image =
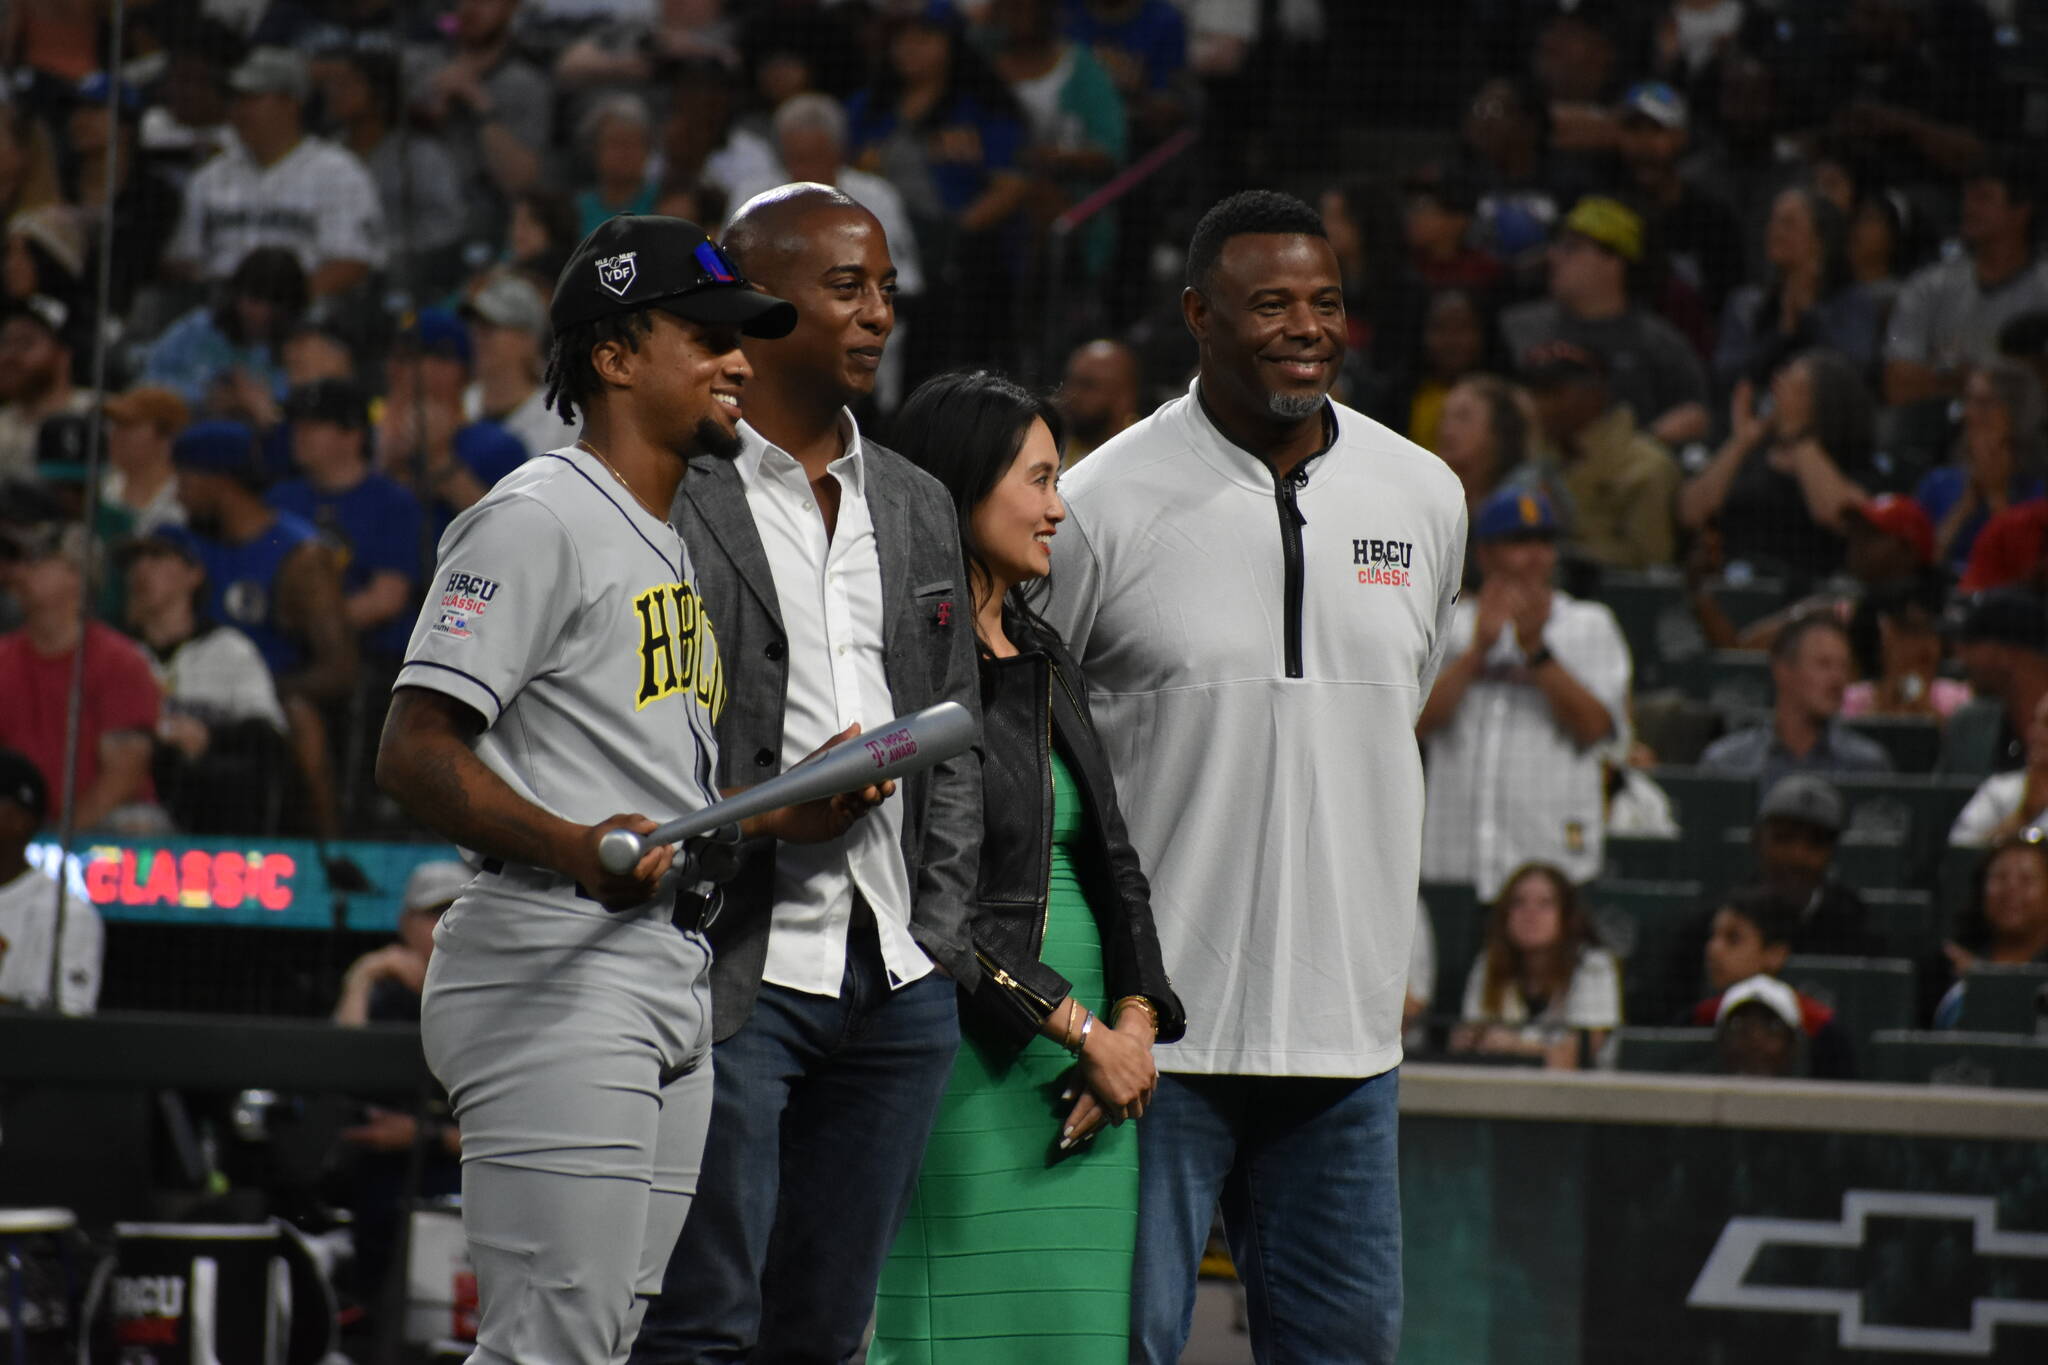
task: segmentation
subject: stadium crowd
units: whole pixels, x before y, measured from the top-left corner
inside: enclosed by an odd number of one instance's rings
[[[0,734],[43,778],[29,821],[114,833],[408,834],[368,777],[372,751],[439,532],[521,460],[575,439],[540,394],[549,290],[577,240],[614,213],[667,213],[715,226],[756,192],[795,178],[837,184],[888,229],[901,319],[869,425],[933,373],[976,364],[1057,383],[1071,465],[1185,386],[1193,357],[1175,302],[1188,225],[1222,191],[1280,183],[1316,205],[1343,268],[1350,345],[1337,398],[1441,456],[1463,483],[1470,512],[1467,584],[1446,666],[1418,726],[1428,766],[1423,934],[1412,982],[1415,1046],[1559,1065],[1630,1062],[1623,1025],[1715,1027],[1726,1067],[1869,1075],[1874,1032],[1971,1021],[1963,980],[1981,964],[2048,963],[2048,487],[2048,264],[2042,31],[2000,0],[1470,0],[1397,42],[1327,0],[451,0],[131,0],[116,70],[107,3],[13,6],[0,50],[13,79],[0,114],[0,478],[6,554]],[[1395,130],[1375,129],[1322,81],[1384,40],[1439,78]],[[76,652],[85,652],[75,776],[66,792],[65,720]]]

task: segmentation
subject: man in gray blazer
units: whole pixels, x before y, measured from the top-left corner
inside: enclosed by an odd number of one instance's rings
[[[857,1350],[959,1042],[954,986],[979,977],[967,927],[982,825],[977,750],[916,777],[834,843],[752,849],[708,932],[714,946],[715,1099],[699,1192],[632,1355],[634,1362],[840,1362]],[[672,516],[696,555],[697,583],[736,685],[718,727],[720,786],[748,786],[780,771],[835,735],[950,698],[978,712],[975,652],[954,505],[938,481],[861,435],[847,406],[868,394],[893,324],[894,271],[880,224],[849,197],[823,186],[794,185],[757,196],[734,218],[723,245],[742,272],[796,304],[800,322],[785,340],[754,347],[737,460],[694,462]]]

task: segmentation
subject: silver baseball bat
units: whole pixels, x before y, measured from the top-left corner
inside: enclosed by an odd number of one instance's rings
[[[768,811],[850,791],[929,768],[967,749],[975,738],[975,724],[970,713],[956,702],[945,701],[882,725],[725,800],[663,824],[643,835],[622,829],[609,831],[599,842],[599,861],[612,874],[628,873],[650,848],[679,842]]]

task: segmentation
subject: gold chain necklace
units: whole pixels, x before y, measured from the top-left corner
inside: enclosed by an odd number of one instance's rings
[[[647,511],[658,520],[667,522],[667,515],[654,509],[623,477],[607,458],[585,439],[579,438],[575,445],[591,454],[600,461],[621,487],[625,489],[643,509]]]

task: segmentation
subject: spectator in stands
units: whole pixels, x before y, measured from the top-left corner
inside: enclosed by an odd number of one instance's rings
[[[377,467],[413,491],[430,514],[436,534],[457,514],[475,503],[504,475],[528,458],[521,441],[495,421],[466,419],[463,398],[470,382],[474,352],[469,332],[454,313],[436,307],[417,312],[391,348],[386,367],[386,396],[377,437]]]
[[[546,404],[542,383],[542,348],[549,331],[546,301],[535,287],[516,272],[499,270],[485,278],[462,305],[461,315],[468,325],[475,358],[475,379],[463,390],[463,415],[468,422],[493,422],[518,439],[528,457],[574,444],[581,425],[567,421]]]
[[[1714,366],[1716,379],[1726,390],[1745,380],[1758,387],[1767,386],[1778,369],[1801,353],[1818,346],[1843,356],[1860,375],[1871,372],[1878,350],[1878,313],[1868,296],[1853,282],[1848,266],[1845,218],[1835,205],[1810,187],[1796,186],[1782,190],[1775,198],[1764,234],[1764,256],[1770,271],[1767,283],[1743,285],[1732,294],[1722,315]]]
[[[1940,629],[1941,599],[1938,584],[1925,576],[1869,588],[1851,623],[1852,636],[1871,619],[1877,631],[1877,675],[1851,684],[1845,692],[1842,713],[1846,719],[1864,716],[1921,717],[1944,722],[1971,699],[1967,683],[1939,675],[1945,651]],[[1875,507],[1898,495],[1887,495],[1865,506]],[[1852,558],[1861,534],[1852,534]],[[1852,517],[1851,525],[1863,524],[1862,517]]]
[[[1474,243],[1496,255],[1520,278],[1529,275],[1540,263],[1543,249],[1560,214],[1560,205],[1548,172],[1549,111],[1547,103],[1529,82],[1498,78],[1482,86],[1469,105],[1462,124],[1462,137],[1476,164],[1480,190]]]
[[[2020,502],[1991,518],[1978,536],[1966,568],[1957,586],[1966,595],[1998,588],[2019,588],[2048,595],[2048,496]]]
[[[83,526],[52,524],[35,529],[8,547],[4,583],[21,612],[22,627],[0,637],[0,745],[22,751],[33,760],[61,806],[65,798],[67,716],[76,654],[84,650],[82,705],[79,712],[73,826],[80,830],[117,829],[140,834],[161,830],[166,825],[151,783],[148,763],[160,705],[158,687],[140,650],[108,625],[81,621],[81,603],[94,587],[95,547]]]
[[[1935,1028],[1954,1027],[1959,1016],[1968,973],[1980,965],[2048,964],[2048,836],[2038,827],[2030,827],[1994,843],[1979,869],[1975,897],[1943,950],[1956,979],[1936,1007],[1933,1022]]]
[[[240,34],[218,20],[204,14],[196,20],[174,25],[165,40],[165,60],[159,102],[145,109],[139,130],[142,153],[179,183],[187,183],[194,169],[230,142],[228,74],[247,48]]]
[[[679,63],[672,69],[667,115],[662,128],[662,182],[671,185],[712,185],[731,196],[737,187],[772,174],[775,154],[764,137],[738,122],[740,94],[734,72],[722,61],[698,58]]]
[[[71,307],[51,297],[39,295],[10,303],[0,315],[0,479],[33,476],[38,432],[46,419],[67,414],[84,414],[92,408],[93,393],[76,381],[75,318]]]
[[[359,1292],[372,1303],[386,1282],[410,1194],[435,1197],[459,1192],[461,1133],[451,1118],[429,1116],[417,1183],[408,1178],[408,1165],[419,1142],[421,1119],[407,1112],[370,1105],[341,1136],[353,1159],[344,1160]],[[471,869],[460,861],[441,859],[418,863],[408,877],[401,900],[395,941],[356,959],[346,970],[331,1020],[344,1028],[384,1023],[418,1024],[426,970],[433,954],[435,926],[472,877]]]
[[[517,197],[542,183],[553,116],[553,90],[545,74],[516,53],[510,37],[519,0],[459,0],[445,46],[415,49],[406,55],[410,110],[441,137],[455,163],[461,201],[469,208],[464,226],[466,237],[491,242],[499,241],[508,210]]]
[[[21,103],[10,99],[0,103],[0,223],[9,220],[16,214],[60,202],[61,192],[56,161],[48,132]]]
[[[1811,1074],[1812,1063],[1804,1029],[1805,1019],[1800,997],[1790,986],[1769,976],[1757,976],[1736,984],[1722,995],[1712,1018],[1715,1030],[1713,1067],[1717,1073],[1755,1078],[1794,1078]]]
[[[1954,846],[1985,847],[2032,827],[2048,824],[2048,694],[2034,708],[2026,736],[2026,764],[2021,769],[1995,773],[1985,779],[1960,812],[1949,833],[1949,843]]]
[[[777,107],[770,126],[779,163],[774,176],[733,187],[729,207],[733,211],[757,194],[787,182],[810,182],[836,187],[874,214],[883,229],[898,276],[898,308],[922,296],[925,286],[917,238],[903,197],[886,177],[847,165],[848,125],[844,108],[830,96],[807,92],[792,97]],[[720,221],[728,215],[713,215],[689,221]],[[885,353],[884,367],[896,351]]]
[[[1425,746],[1429,776],[1423,835],[1423,879],[1471,883],[1483,900],[1498,895],[1510,870],[1533,859],[1557,866],[1579,883],[1596,876],[1603,856],[1603,758],[1626,733],[1631,661],[1618,625],[1606,606],[1573,598],[1551,586],[1557,562],[1555,513],[1541,493],[1504,491],[1490,497],[1471,526],[1482,575],[1480,590],[1459,602],[1451,625],[1453,654],[1436,680],[1415,727]]]
[[[997,38],[990,61],[1022,109],[1028,133],[1023,162],[1032,177],[1029,217],[1038,231],[1106,183],[1127,158],[1129,139],[1124,100],[1115,83],[1087,47],[1061,36],[1057,0],[995,0],[988,15]],[[1057,244],[1075,260],[1079,276],[1092,284],[1106,276],[1117,246],[1118,209],[1106,209],[1081,225],[1074,240]]]
[[[2048,264],[2036,252],[2040,196],[2036,149],[2009,152],[1987,162],[1964,182],[1960,235],[1966,253],[1924,267],[1906,282],[1891,317],[1885,349],[1885,397],[1893,406],[1955,395],[1968,368],[1995,358],[1998,332],[2008,320],[2048,306]]]
[[[1625,93],[1618,112],[1616,144],[1630,187],[1646,208],[1646,225],[1671,271],[1697,294],[1708,313],[1717,317],[1729,293],[1741,279],[1744,255],[1739,226],[1729,205],[1709,190],[1685,166],[1684,157],[1691,141],[1686,99],[1664,81],[1638,83]]]
[[[1112,79],[1124,101],[1138,146],[1148,145],[1186,116],[1185,100],[1179,88],[1188,61],[1186,20],[1171,0],[1062,0],[1064,35],[1087,48]]]
[[[1773,783],[1763,798],[1751,837],[1757,881],[1798,909],[1789,933],[1793,953],[1869,956],[1879,947],[1865,928],[1867,910],[1859,894],[1833,875],[1832,863],[1846,820],[1845,804],[1835,786],[1813,773],[1793,773]]]
[[[1940,562],[1959,575],[1966,571],[1977,536],[1990,519],[2015,504],[2043,496],[2044,441],[2048,441],[2048,415],[2040,386],[2025,365],[2000,357],[1973,367],[1962,389],[1962,430],[1953,462],[1926,473],[1913,493],[1936,527],[1936,551]]]
[[[303,132],[302,116],[311,81],[303,58],[288,49],[264,48],[254,51],[229,77],[234,96],[229,112],[236,136],[226,149],[196,173],[187,189],[179,223],[165,251],[169,266],[203,280],[225,280],[257,247],[274,246],[290,249],[306,272],[313,297],[328,298],[363,284],[385,263],[385,224],[375,184],[354,154]]]
[[[1506,270],[1499,258],[1471,242],[1478,209],[1478,186],[1470,176],[1455,168],[1429,167],[1408,176],[1403,185],[1405,199],[1403,229],[1411,264],[1420,279],[1433,290],[1466,290],[1484,294],[1499,285]]]
[[[1954,715],[1945,733],[1941,770],[1971,773],[2009,772],[2023,767],[2026,755],[2023,737],[2042,698],[2048,695],[2048,612],[2038,595],[2017,588],[1998,588],[1979,593],[1965,603],[1955,634],[1956,654],[1977,699]]]
[[[558,87],[574,90],[634,88],[648,84],[665,65],[676,62],[714,62],[727,66],[741,65],[734,32],[736,21],[721,14],[722,4],[700,0],[664,0],[653,6],[612,5],[599,8],[607,22],[570,42],[555,61],[553,76]],[[771,12],[785,6],[769,6],[770,13],[758,16],[773,25],[803,22],[796,15]],[[583,13],[583,7],[570,6],[571,14]]]
[[[1519,356],[1548,341],[1567,340],[1601,356],[1618,400],[1628,404],[1645,430],[1672,448],[1703,438],[1709,427],[1706,376],[1690,344],[1669,324],[1631,301],[1629,272],[1644,261],[1644,224],[1637,212],[1611,198],[1592,196],[1580,200],[1565,220],[1549,252],[1549,297],[1507,310],[1500,324],[1510,354]]]
[[[1057,400],[1066,425],[1067,445],[1062,454],[1062,469],[1070,468],[1102,445],[1141,418],[1140,374],[1136,354],[1123,342],[1110,339],[1097,339],[1081,345],[1069,354]]]
[[[1673,505],[1682,474],[1664,445],[1637,427],[1632,409],[1616,400],[1604,362],[1597,353],[1569,341],[1553,340],[1533,347],[1520,357],[1524,379],[1533,394],[1541,431],[1556,451],[1574,512],[1567,548],[1576,556],[1610,568],[1637,569],[1674,562],[1676,547]]]
[[[1777,985],[1792,951],[1792,938],[1799,919],[1799,906],[1767,887],[1751,886],[1729,892],[1713,915],[1704,957],[1705,975],[1713,994],[1692,1007],[1683,1022],[1698,1026],[1717,1026],[1729,1001],[1748,998],[1753,992],[1739,993],[1744,985],[1760,978]],[[1792,989],[1797,1011],[1796,1025],[1808,1048],[1812,1076],[1830,1079],[1853,1079],[1856,1070],[1851,1044],[1830,1006]]]
[[[430,288],[456,263],[453,254],[463,237],[469,215],[456,162],[440,139],[422,128],[401,129],[404,107],[400,67],[393,53],[359,43],[315,59],[312,71],[338,144],[361,161],[375,185],[391,249],[408,284]]]
[[[305,696],[324,701],[347,696],[356,676],[356,642],[346,623],[338,553],[308,521],[272,508],[264,501],[261,459],[250,430],[243,424],[219,421],[199,423],[180,434],[173,448],[181,500],[209,586],[206,614],[247,634],[261,652],[286,697]]]
[[[1903,599],[1924,605],[1937,618],[1941,608],[1941,580],[1932,571],[1934,529],[1919,504],[1901,494],[1884,493],[1865,502],[1846,504],[1842,514],[1843,576],[1829,579],[1820,589],[1737,630],[1710,594],[1700,595],[1693,608],[1712,647],[1768,650],[1788,623],[1815,612],[1831,613],[1849,629],[1859,664],[1902,683],[1905,677],[1882,665],[1876,637],[1876,613],[1881,604]],[[1932,663],[1939,664],[1941,651],[1938,638]]]
[[[577,139],[591,183],[575,196],[580,235],[590,232],[606,219],[621,214],[645,214],[651,212],[658,187],[648,174],[653,146],[653,122],[645,101],[631,93],[611,94],[593,106],[578,123]]]
[[[367,400],[359,388],[345,380],[324,380],[295,389],[286,400],[293,460],[301,476],[270,489],[269,504],[312,525],[346,553],[342,584],[344,620],[358,639],[365,659],[395,673],[416,617],[423,559],[431,553],[424,543],[421,505],[404,486],[371,468]]]
[[[1902,272],[1917,255],[1915,247],[1920,225],[1909,200],[1896,190],[1866,192],[1851,208],[1846,247],[1849,276],[1870,300],[1880,322],[1880,338],[1888,336],[1890,318],[1903,285]]]
[[[310,300],[308,279],[295,254],[286,247],[257,247],[242,258],[221,290],[220,302],[195,308],[174,321],[148,349],[143,368],[146,382],[172,389],[197,411],[266,427],[277,421],[277,403],[286,391],[280,350],[303,316]]]
[[[75,895],[64,896],[61,943],[53,930],[58,923],[59,888],[53,876],[28,862],[26,849],[49,817],[48,784],[36,763],[20,751],[0,748],[0,944],[0,1004],[27,1009],[46,1008],[51,1002],[52,953],[63,954],[54,997],[58,1011],[69,1016],[93,1013],[101,983],[104,927],[91,902]]]
[[[1386,406],[1376,398],[1387,380],[1412,368],[1428,294],[1401,244],[1398,206],[1377,182],[1353,179],[1323,190],[1317,207],[1332,248],[1338,257],[1344,294],[1347,344],[1342,381],[1353,406],[1369,409]],[[1185,328],[1176,315],[1173,330],[1177,337]],[[1177,386],[1183,376],[1177,373],[1172,376]]]
[[[64,204],[55,204],[19,213],[5,223],[4,268],[0,273],[6,296],[12,300],[43,294],[74,305],[82,305],[86,297],[85,278],[88,253],[84,219],[74,208]]]
[[[552,290],[566,261],[581,237],[577,231],[578,217],[571,197],[544,189],[532,189],[514,198],[506,231],[504,263],[528,278],[539,290]]]
[[[1379,405],[1387,423],[1427,449],[1435,450],[1439,441],[1443,407],[1451,388],[1459,381],[1488,368],[1490,320],[1481,295],[1466,287],[1439,288],[1429,296],[1422,315],[1419,349],[1407,368],[1406,383],[1397,378],[1390,391],[1391,401]]]
[[[1878,773],[1892,771],[1891,759],[1882,746],[1844,726],[1840,719],[1843,696],[1852,674],[1850,639],[1846,628],[1832,615],[1816,614],[1791,622],[1779,634],[1771,649],[1771,674],[1774,691],[1773,719],[1727,735],[1711,744],[1701,756],[1700,766],[1706,770],[1757,778],[1761,791],[1773,791],[1781,778],[1796,772],[1829,773]]]
[[[942,368],[973,347],[984,351],[1008,332],[1013,254],[1002,235],[1029,193],[1023,163],[1026,134],[1023,111],[1010,91],[978,55],[950,7],[938,6],[892,21],[885,60],[874,82],[847,102],[850,138],[860,168],[884,175],[903,196],[925,255],[928,275],[953,282],[948,289],[932,290],[910,336],[908,367],[913,377]]]
[[[181,831],[193,834],[257,834],[277,831],[288,786],[292,760],[286,739],[287,721],[274,681],[255,645],[241,632],[205,617],[206,575],[193,540],[180,528],[168,527],[124,543],[125,624],[147,654],[164,697],[151,773],[160,799]]]
[[[286,338],[281,349],[285,390],[322,379],[354,379],[357,369],[354,351],[349,341],[333,326],[308,319],[300,322]]]
[[[112,467],[101,493],[106,504],[125,515],[130,533],[142,537],[163,526],[183,524],[185,513],[179,501],[171,448],[175,437],[190,421],[189,409],[179,395],[165,387],[144,385],[108,399],[104,407],[108,425],[107,460]]]
[[[1458,476],[1465,491],[1469,522],[1475,522],[1482,506],[1496,491],[1541,492],[1549,502],[1561,536],[1570,532],[1573,510],[1560,470],[1539,452],[1536,442],[1536,409],[1525,391],[1494,375],[1473,375],[1462,380],[1447,393],[1438,425],[1436,452]],[[1468,540],[1469,557],[1476,571],[1476,544]],[[1467,573],[1468,584],[1476,586],[1476,573]]]
[[[1538,1058],[1549,1068],[1575,1069],[1596,1059],[1610,1031],[1622,1024],[1619,967],[1612,953],[1597,943],[1576,886],[1561,869],[1537,861],[1518,868],[1508,877],[1489,914],[1482,949],[1468,976],[1460,1025],[1451,1033],[1451,1051]]]
[[[395,942],[360,956],[347,968],[332,1016],[333,1022],[353,1028],[373,1023],[418,1023],[426,972],[434,951],[434,929],[441,916],[460,895],[473,874],[467,864],[449,858],[418,863],[408,877],[402,898]]]
[[[1780,369],[1770,382],[1771,410],[1767,418],[1758,413],[1750,384],[1740,383],[1730,401],[1730,434],[1707,467],[1683,485],[1677,503],[1680,524],[1694,532],[1716,525],[1727,564],[1745,564],[1759,572],[1778,571],[1800,581],[1825,577],[1838,567],[1843,556],[1842,515],[1847,506],[1867,496],[1857,480],[1868,464],[1873,443],[1875,415],[1868,394],[1851,365],[1827,351],[1810,351]]]

